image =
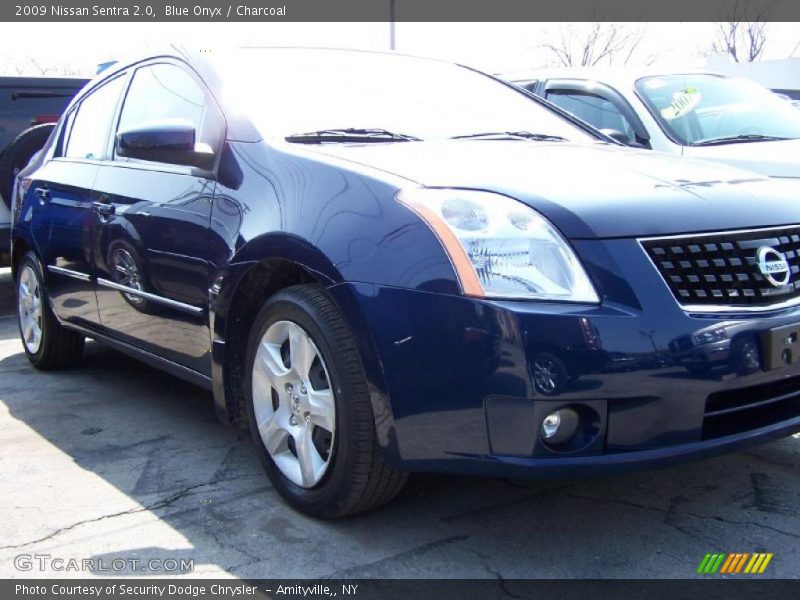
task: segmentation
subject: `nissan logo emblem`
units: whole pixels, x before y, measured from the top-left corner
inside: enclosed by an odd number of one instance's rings
[[[757,254],[757,262],[758,268],[762,275],[775,287],[781,287],[787,285],[791,277],[791,269],[784,254],[767,245],[758,249]]]

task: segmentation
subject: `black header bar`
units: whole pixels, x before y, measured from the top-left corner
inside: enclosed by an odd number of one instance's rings
[[[448,580],[328,580],[220,580],[187,578],[165,579],[80,579],[0,580],[0,596],[5,600],[102,600],[115,599],[156,600],[217,600],[224,599],[247,600],[398,600],[488,600],[494,598],[580,600],[588,598],[667,600],[709,599],[727,600],[777,598],[797,598],[800,591],[800,581],[758,579],[744,576],[731,579],[699,575],[696,579],[648,580],[517,580],[510,579]]]
[[[34,0],[14,0],[0,4],[0,20],[26,22],[261,22],[377,22],[395,20],[401,22],[423,22],[610,21],[707,21],[800,21],[800,3],[796,0],[573,0],[245,0],[174,0],[164,3],[145,0],[63,0],[55,2],[38,2]]]

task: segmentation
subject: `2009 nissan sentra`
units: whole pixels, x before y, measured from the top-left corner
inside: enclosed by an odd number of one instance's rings
[[[221,419],[250,429],[268,475],[287,502],[308,514],[330,517],[362,511],[391,500],[412,470],[514,477],[571,476],[650,466],[727,451],[800,431],[800,186],[751,173],[618,146],[529,94],[463,66],[389,54],[303,49],[247,49],[226,53],[173,51],[115,67],[87,86],[66,112],[46,148],[18,179],[14,208],[13,261],[24,350],[41,370],[75,363],[88,336],[211,389]]]

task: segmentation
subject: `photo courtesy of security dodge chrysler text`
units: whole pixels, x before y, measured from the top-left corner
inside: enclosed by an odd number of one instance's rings
[[[21,337],[28,359],[41,370],[77,364],[88,337],[212,390],[218,416],[235,427],[249,428],[267,474],[282,497],[299,511],[326,518],[356,513],[385,504],[398,493],[410,472],[442,472],[507,477],[577,476],[652,467],[733,450],[800,432],[800,182],[621,145],[541,98],[465,66],[396,54],[296,48],[194,52],[174,48],[105,70],[73,99],[41,153],[17,177],[13,202],[12,259]]]

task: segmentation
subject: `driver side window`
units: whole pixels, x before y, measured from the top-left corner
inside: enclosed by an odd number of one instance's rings
[[[636,143],[636,137],[634,129],[628,120],[614,104],[602,96],[585,92],[565,89],[552,89],[547,92],[547,100],[553,103],[600,130],[611,130],[618,131],[624,134],[629,143]]]

